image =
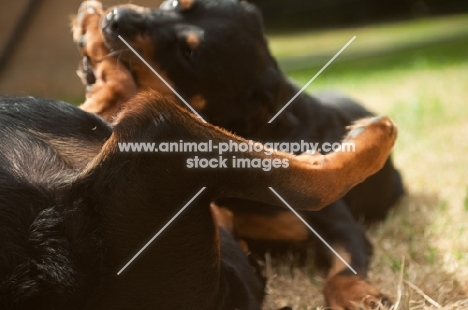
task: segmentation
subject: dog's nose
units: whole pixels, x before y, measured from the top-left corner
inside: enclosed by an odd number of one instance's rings
[[[121,30],[121,26],[123,23],[122,12],[123,11],[117,8],[114,8],[113,10],[106,14],[102,21],[102,29],[107,31],[118,32]]]
[[[103,17],[101,26],[105,34],[111,34],[115,36],[120,35],[125,36],[129,36],[134,35],[142,31],[145,26],[145,18],[140,14],[129,8],[114,8]]]
[[[113,9],[113,10],[106,14],[102,21],[102,29],[106,31],[107,32],[111,32],[117,35],[119,32],[125,29],[125,24],[127,24],[129,19],[128,17],[129,13],[128,10],[116,8]]]

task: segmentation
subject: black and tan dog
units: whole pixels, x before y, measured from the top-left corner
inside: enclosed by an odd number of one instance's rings
[[[81,108],[101,115],[110,121],[122,103],[139,89],[154,88],[171,97],[173,93],[124,44],[118,36],[123,38],[155,69],[208,121],[247,138],[267,142],[297,142],[302,140],[321,143],[340,141],[349,125],[356,119],[373,115],[361,106],[346,98],[327,93],[314,97],[302,94],[271,124],[267,123],[299,90],[283,75],[269,51],[263,30],[261,14],[254,6],[244,1],[226,0],[168,0],[157,9],[128,5],[112,7],[105,11],[98,1],[84,2],[74,26],[74,38],[84,56],[82,74],[84,82],[88,85],[88,98]],[[354,276],[319,242],[317,252],[330,266],[325,287],[325,297],[330,305],[337,308],[353,308],[352,304],[369,295],[388,303],[378,290],[365,281],[372,248],[356,218],[371,223],[384,218],[390,208],[403,193],[401,179],[389,157],[383,169],[349,192],[345,197],[319,212],[304,212],[303,214],[319,233],[344,255],[359,275]],[[289,212],[266,205],[231,199],[217,201],[218,205],[228,207],[227,215],[232,217],[231,229],[238,237],[247,240],[250,250],[262,250],[271,244],[296,243],[314,239],[302,223]]]
[[[357,145],[357,153],[335,153],[324,156],[294,156],[278,152],[268,157],[290,161],[290,168],[266,172],[260,169],[186,169],[185,161],[190,154],[136,153],[120,152],[119,142],[167,142],[185,140],[217,143],[231,141],[241,143],[246,141],[214,126],[204,124],[172,102],[155,93],[144,93],[134,98],[120,114],[113,128],[96,116],[59,101],[35,98],[0,98],[0,261],[0,310],[80,310],[91,309],[134,310],[159,309],[221,310],[260,310],[263,295],[262,284],[252,271],[243,252],[230,234],[216,228],[209,202],[220,197],[236,197],[281,206],[281,202],[264,186],[272,186],[297,208],[316,210],[337,199],[348,190],[382,167],[394,143],[397,130],[388,118],[367,119],[356,124],[348,139]],[[207,187],[180,216],[118,277],[116,272],[203,186]],[[263,153],[243,153],[245,159],[266,158]],[[218,155],[207,153],[207,157]]]

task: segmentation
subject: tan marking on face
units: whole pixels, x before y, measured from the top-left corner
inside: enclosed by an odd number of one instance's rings
[[[246,238],[256,240],[287,241],[304,241],[308,239],[308,231],[304,224],[292,213],[288,212],[282,212],[273,216],[269,216],[249,213],[235,213],[234,218],[234,229],[241,238]]]
[[[348,268],[335,254],[334,256],[333,254],[331,267],[328,273],[327,278],[330,278],[336,275],[340,272]],[[335,246],[334,248],[341,257],[350,265],[351,263],[351,257],[350,253],[346,251],[343,247],[339,246]]]
[[[132,52],[129,52],[127,62],[128,66],[134,77],[139,90],[150,89],[156,90],[166,96],[174,98],[174,94],[166,84]],[[155,47],[151,39],[147,36],[139,35],[130,43],[143,58],[169,85],[174,88],[173,84],[169,79],[166,73],[161,69],[159,64],[154,61]]]
[[[180,6],[183,10],[187,10],[191,8],[193,6],[194,2],[194,0],[179,0],[179,4]]]
[[[186,38],[187,45],[188,45],[191,50],[196,50],[200,45],[200,39],[198,35],[194,33],[189,33]]]
[[[200,111],[204,110],[206,106],[207,103],[205,98],[201,95],[198,94],[198,95],[193,96],[189,101],[190,104],[195,110]]]

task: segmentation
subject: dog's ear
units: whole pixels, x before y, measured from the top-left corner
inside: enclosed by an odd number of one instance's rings
[[[261,11],[253,4],[243,0],[239,2],[240,6],[244,9],[244,11],[248,13],[248,14],[257,24],[258,28],[262,30],[263,32],[263,17]]]

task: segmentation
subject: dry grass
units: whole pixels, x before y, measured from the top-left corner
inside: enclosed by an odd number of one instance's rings
[[[449,64],[408,67],[404,69],[385,68],[359,77],[332,74],[322,83],[312,84],[311,93],[319,88],[334,88],[342,90],[359,100],[376,112],[391,115],[399,126],[400,133],[394,156],[396,164],[402,171],[408,192],[407,196],[381,225],[370,229],[368,234],[376,247],[370,274],[371,281],[397,301],[395,309],[407,310],[412,309],[468,309],[468,57]],[[320,290],[323,280],[312,268],[289,268],[290,263],[286,262],[269,269],[269,293],[264,309],[276,309],[288,305],[298,309],[321,309],[325,304]],[[313,76],[316,71],[289,74],[301,84],[305,84],[306,76]]]

